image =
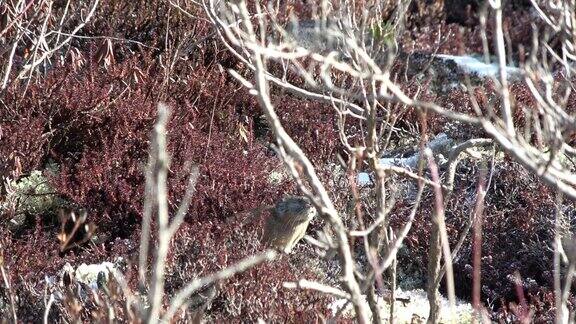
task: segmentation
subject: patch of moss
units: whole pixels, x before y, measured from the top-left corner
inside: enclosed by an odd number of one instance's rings
[[[395,34],[395,28],[393,24],[389,22],[381,22],[383,21],[372,24],[370,32],[372,37],[376,41],[382,42],[385,44],[391,44],[394,42]]]

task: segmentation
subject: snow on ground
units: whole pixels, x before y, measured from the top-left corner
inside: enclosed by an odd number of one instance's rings
[[[446,153],[448,148],[454,144],[454,140],[450,139],[445,133],[441,133],[428,143],[427,148],[431,150],[437,160],[436,162],[443,163],[443,156],[439,156],[438,153]],[[420,156],[419,152],[417,152],[411,156],[404,158],[380,158],[380,164],[384,167],[400,167],[415,170],[417,167]],[[371,174],[366,172],[359,172],[357,176],[357,181],[359,186],[364,186],[371,185],[373,181],[372,182]]]
[[[79,266],[78,267],[75,272],[75,276],[76,280],[83,283],[87,285],[93,289],[98,289],[98,275],[103,276],[106,281],[109,277],[110,273],[114,271],[115,267],[114,263],[108,262],[103,262],[99,264],[92,264],[88,265],[84,263]]]
[[[451,55],[439,54],[434,56],[441,58],[445,60],[451,60],[455,62],[460,68],[466,72],[470,73],[474,73],[480,77],[497,77],[499,73],[499,65],[494,63],[490,64],[487,64],[473,57],[469,56],[457,56]],[[518,68],[514,67],[507,66],[505,69],[508,75],[508,78],[520,75],[522,70]]]
[[[429,306],[425,290],[420,289],[405,291],[398,289],[395,296],[402,298],[409,298],[409,302],[395,301],[395,322],[400,324],[407,323],[420,323],[427,319],[429,311]],[[454,314],[454,323],[471,323],[473,311],[471,304],[458,300],[457,299]],[[447,323],[452,320],[449,300],[442,296],[441,299],[441,309],[440,316],[441,322]],[[390,306],[387,300],[379,296],[378,301],[380,306],[382,319],[388,319],[390,315]],[[346,303],[346,299],[339,299],[328,306],[334,316]],[[343,314],[350,317],[354,316],[352,306],[348,304]]]

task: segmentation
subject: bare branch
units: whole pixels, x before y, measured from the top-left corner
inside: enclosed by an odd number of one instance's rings
[[[351,298],[349,294],[339,289],[319,283],[319,282],[312,281],[301,279],[296,282],[286,282],[282,284],[284,288],[292,289],[296,289],[298,288],[318,291],[327,294],[335,296],[339,298],[347,299],[349,300]]]
[[[172,300],[166,313],[163,317],[163,322],[170,322],[178,310],[185,304],[187,299],[195,292],[199,289],[215,282],[229,278],[236,274],[247,270],[263,262],[275,260],[277,253],[273,250],[268,250],[260,254],[248,257],[242,260],[235,265],[226,268],[214,274],[192,281],[185,287],[180,290]]]

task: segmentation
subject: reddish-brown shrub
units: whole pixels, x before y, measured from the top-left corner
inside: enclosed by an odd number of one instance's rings
[[[486,199],[483,216],[482,261],[482,300],[488,300],[495,315],[509,309],[509,302],[517,302],[516,287],[513,278],[516,271],[521,275],[524,294],[536,311],[536,318],[546,318],[552,315],[548,312],[553,306],[553,250],[550,244],[553,240],[554,218],[554,191],[543,184],[536,176],[529,173],[518,164],[513,162],[499,162],[496,167]],[[474,206],[478,172],[477,168],[464,162],[459,168],[455,190],[447,204],[445,214],[448,232],[453,246],[457,237],[464,227]],[[410,259],[400,258],[399,267],[402,267],[402,262],[425,269],[434,196],[430,192],[425,197],[412,229],[405,243],[410,252]],[[471,297],[472,281],[472,245],[467,238],[454,264],[454,270],[457,292],[460,298],[467,299]],[[410,207],[399,203],[393,216],[393,224],[403,224]],[[576,226],[572,221],[576,215],[574,208],[567,205],[565,215],[570,221],[570,227]]]
[[[226,255],[227,260],[215,259],[210,269],[216,271],[245,255],[242,250],[225,246],[237,232],[225,221],[237,214],[273,201],[295,190],[289,180],[273,185],[267,180],[270,171],[281,166],[281,162],[267,146],[270,136],[255,138],[255,122],[260,116],[256,101],[229,76],[210,63],[193,68],[182,61],[175,66],[181,83],[164,85],[164,71],[152,58],[153,53],[142,53],[122,60],[105,69],[91,59],[91,51],[83,53],[89,60],[83,67],[57,66],[43,79],[30,84],[25,97],[21,97],[25,84],[15,84],[5,93],[5,101],[12,106],[0,112],[1,128],[11,136],[0,136],[0,148],[3,154],[2,176],[9,176],[43,168],[48,162],[57,164],[60,172],[50,177],[51,184],[58,193],[78,207],[87,208],[89,220],[98,224],[97,234],[103,241],[97,245],[88,244],[83,248],[59,254],[56,237],[58,226],[53,218],[37,215],[34,228],[25,229],[18,238],[6,231],[9,242],[6,254],[13,256],[8,263],[16,292],[24,297],[18,309],[32,319],[41,316],[24,305],[36,305],[41,297],[26,292],[42,290],[44,274],[54,275],[66,262],[99,262],[121,256],[134,260],[139,234],[139,224],[143,200],[143,172],[148,156],[149,135],[156,116],[156,102],[165,97],[172,111],[168,132],[169,150],[172,160],[169,177],[170,209],[175,210],[186,188],[189,163],[200,165],[200,177],[187,219],[192,225],[185,233],[192,241],[211,230],[216,239],[204,243],[203,251],[207,259],[212,255]],[[243,282],[250,278],[255,285],[225,292],[228,299],[243,299],[245,306],[239,316],[248,314],[252,317],[289,318],[305,313],[315,316],[316,311],[323,312],[324,303],[316,303],[319,297],[312,293],[275,291],[283,281],[295,277],[287,259],[276,264],[264,266],[245,275]],[[319,167],[333,154],[337,143],[331,117],[325,117],[328,109],[324,106],[286,97],[273,99],[282,105],[279,109],[285,118],[287,130],[299,141],[306,142],[305,148]],[[267,305],[266,296],[277,299],[278,312],[251,304]],[[130,240],[131,250],[118,249],[119,239]],[[312,142],[324,138],[327,144],[318,149]],[[282,299],[286,296],[301,296],[301,302],[290,304],[296,297]],[[262,294],[250,294],[257,289]]]

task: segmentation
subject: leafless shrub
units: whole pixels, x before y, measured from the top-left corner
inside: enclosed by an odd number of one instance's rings
[[[359,16],[342,3],[340,7],[326,1],[316,8],[319,17],[314,25],[309,23],[285,31],[274,17],[275,8],[262,8],[255,3],[255,13],[250,15],[247,3],[227,4],[211,1],[204,4],[226,47],[255,72],[255,84],[234,71],[229,71],[257,97],[274,132],[278,150],[304,193],[314,202],[322,217],[330,223],[343,271],[343,292],[354,306],[359,322],[368,322],[367,307],[371,308],[375,322],[382,322],[376,302],[374,284],[382,285],[381,276],[392,264],[398,249],[409,230],[419,204],[424,185],[437,182],[425,178],[422,160],[417,174],[406,168],[383,165],[378,158],[388,146],[390,137],[395,130],[391,112],[384,107],[378,93],[384,88],[395,86],[388,79],[395,53],[394,36],[390,36],[386,47],[375,41],[373,33],[378,28],[380,8],[377,2],[365,4],[373,10],[364,10]],[[355,223],[359,230],[351,231],[342,223],[343,216],[335,208],[323,184],[319,182],[314,169],[306,157],[285,131],[269,98],[270,83],[313,100],[323,100],[331,103],[337,116],[341,142],[346,149],[347,171],[351,176],[349,183],[354,207],[350,212],[356,217]],[[386,180],[389,174],[396,174],[416,180],[420,184],[412,215],[396,238],[389,236],[388,215],[393,206],[392,183]],[[356,191],[357,183],[355,174],[366,167],[375,175],[373,198],[378,203],[370,213],[370,223],[364,220],[366,210]],[[363,243],[363,255],[368,260],[366,273],[358,274],[357,257],[350,248],[347,238],[348,233],[359,237]],[[296,72],[307,82],[303,88],[276,76],[266,67],[275,65],[272,61],[281,63],[286,71]],[[349,142],[346,128],[357,123],[361,125],[360,140],[353,144]],[[469,121],[474,118],[451,112],[433,105],[427,105],[429,109],[454,118]],[[406,4],[402,2],[396,8],[393,22],[401,26]],[[264,37],[263,31],[270,29],[285,41],[276,44],[273,37]],[[369,305],[365,305],[362,294],[368,294]],[[307,28],[304,34],[294,35],[299,32],[298,28]],[[420,156],[422,156],[426,141],[422,141]],[[318,47],[318,43],[323,41],[330,45]],[[313,40],[299,40],[303,35]],[[325,291],[330,289],[316,288]]]
[[[163,321],[170,321],[181,308],[188,303],[188,298],[196,291],[212,284],[216,281],[222,280],[262,262],[274,259],[276,254],[272,249],[257,255],[246,258],[235,265],[208,276],[194,280],[178,291],[170,302],[166,313],[162,315],[164,296],[166,260],[171,240],[183,221],[195,189],[198,173],[197,167],[192,169],[188,188],[176,213],[170,221],[169,217],[167,187],[167,174],[170,163],[166,148],[166,127],[168,115],[168,109],[164,104],[158,104],[158,119],[154,129],[148,166],[146,173],[146,187],[143,226],[139,259],[140,286],[145,287],[149,284],[148,297],[149,307],[141,309],[143,321],[150,323],[155,323],[159,321],[161,316]],[[146,274],[147,270],[148,254],[150,247],[150,238],[154,214],[156,214],[155,224],[157,228],[156,236],[158,240],[154,245],[153,251],[152,276],[148,279]]]
[[[42,66],[44,73],[48,71],[55,63],[54,61],[63,57],[62,51],[93,17],[100,0],[95,0],[88,6],[68,1],[64,5],[51,2],[28,2],[24,1],[6,2],[2,4],[2,16],[7,23],[1,26],[0,37],[4,56],[7,58],[2,65],[3,72],[1,89],[4,90],[13,79],[30,79],[33,75],[39,72],[38,67]]]
[[[417,210],[424,185],[433,185],[436,203],[431,240],[430,265],[428,280],[432,282],[429,293],[431,306],[436,305],[437,284],[441,274],[441,255],[447,272],[449,296],[454,303],[454,284],[451,278],[450,262],[455,255],[451,253],[446,228],[441,216],[445,207],[442,196],[453,191],[453,173],[461,152],[465,150],[472,156],[483,156],[466,149],[497,144],[498,150],[503,151],[569,199],[576,200],[576,182],[573,169],[563,163],[561,157],[570,158],[574,153],[570,141],[573,136],[575,121],[568,105],[572,87],[574,36],[574,5],[567,1],[548,5],[544,11],[533,1],[538,14],[549,26],[541,37],[535,29],[531,53],[523,66],[522,77],[535,101],[532,107],[516,107],[506,66],[512,59],[504,25],[502,1],[488,1],[494,32],[493,37],[499,71],[493,82],[494,96],[481,107],[472,87],[468,81],[468,96],[472,104],[473,112],[448,109],[420,95],[420,88],[411,92],[403,85],[397,83],[392,68],[397,49],[395,34],[378,40],[382,10],[378,2],[365,2],[363,10],[357,10],[346,1],[323,1],[312,8],[313,23],[293,17],[287,30],[277,17],[278,8],[243,2],[229,3],[212,0],[203,3],[226,48],[254,72],[254,81],[234,70],[228,70],[258,99],[275,135],[278,150],[304,193],[315,203],[321,214],[331,225],[343,270],[344,293],[354,306],[358,320],[364,322],[369,320],[361,296],[364,292],[373,293],[374,283],[380,284],[380,275],[391,266],[402,241],[406,236],[413,221],[413,215],[394,239],[389,234],[388,215],[393,206],[387,197],[391,191],[387,179],[390,174],[407,176],[417,181],[419,189],[414,204]],[[279,88],[310,99],[328,102],[334,107],[347,161],[347,173],[367,168],[373,175],[375,207],[371,226],[365,223],[365,210],[355,190],[355,180],[350,181],[350,191],[355,207],[348,211],[355,215],[359,230],[350,231],[342,222],[344,212],[336,210],[329,196],[306,157],[285,131],[269,98],[271,90]],[[423,121],[419,156],[423,158],[428,134],[425,120],[431,115],[467,124],[482,131],[489,139],[473,139],[449,150],[450,161],[448,181],[444,194],[433,158],[429,158],[432,181],[424,171],[424,159],[419,157],[418,174],[404,167],[382,164],[378,159],[386,149],[395,130],[389,102],[415,108]],[[368,270],[354,264],[357,257],[345,238],[350,234],[362,237]],[[408,1],[398,1],[392,20],[393,30],[400,30]],[[553,33],[565,33],[560,54],[547,42]],[[356,124],[360,125],[360,139],[351,143],[346,128]],[[373,298],[368,297],[374,322],[381,322]],[[466,227],[465,236],[473,225],[478,233],[477,214],[483,209],[479,208]],[[481,207],[488,185],[476,196],[477,205]],[[517,122],[519,114],[528,116],[522,132]],[[437,322],[438,307],[431,307],[430,322]],[[556,62],[562,69],[560,80],[549,62]],[[287,76],[296,73],[305,83],[293,83]],[[488,38],[484,33],[485,53],[489,53]],[[481,26],[486,26],[487,14],[480,17]],[[327,293],[331,289],[316,286]],[[456,246],[462,246],[462,235]]]

